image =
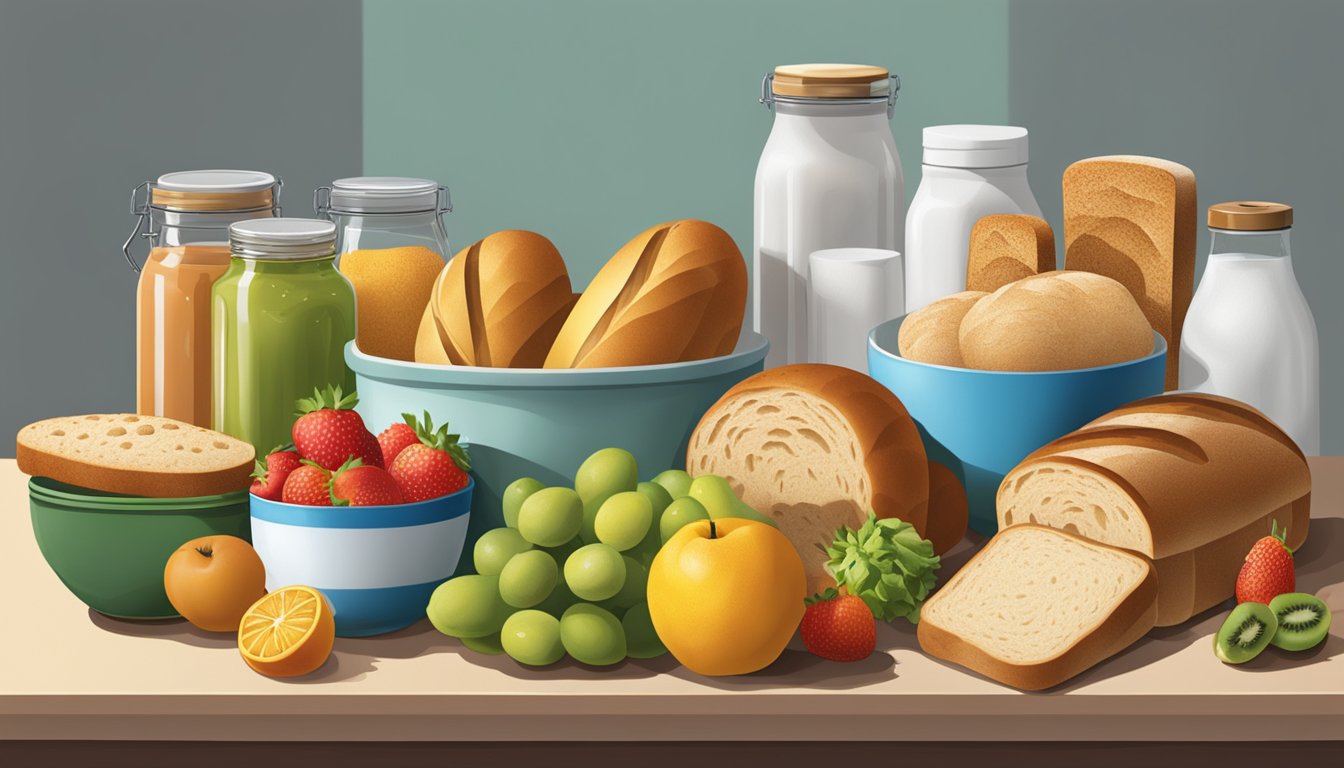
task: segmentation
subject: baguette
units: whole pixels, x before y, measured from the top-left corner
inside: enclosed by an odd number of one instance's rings
[[[1261,413],[1243,403],[1211,395],[1171,394],[1142,400],[1113,411],[1035,451],[1005,476],[996,497],[999,528],[1030,522],[1057,527],[1152,558],[1159,573],[1159,626],[1174,625],[1232,596],[1241,565],[1253,541],[1269,533],[1271,519],[1287,529],[1287,545],[1294,550],[1303,544],[1308,533],[1311,479],[1304,455],[1288,436]]]
[[[1001,531],[923,605],[917,633],[921,648],[928,654],[969,668],[1001,683],[1023,690],[1042,690],[1056,686],[1128,647],[1154,627],[1158,579],[1150,562],[1136,554],[1047,527],[1026,524]]]
[[[256,452],[250,444],[224,434],[168,418],[131,414],[97,414],[46,419],[26,426],[17,435],[16,458],[19,469],[27,475],[48,477],[70,485],[111,493],[160,498],[180,498],[230,493],[248,488]]]
[[[1039,217],[1023,214],[993,214],[979,219],[973,226],[970,237],[966,290],[971,291],[993,292],[1003,286],[1029,276],[1054,271],[1056,262],[1054,234],[1049,224]]]
[[[618,251],[597,274],[569,314],[545,360],[545,368],[586,368],[661,364],[726,355],[732,351],[740,333],[747,293],[746,264],[731,237],[718,227],[703,221],[684,220],[661,224],[638,235]]]
[[[1063,177],[1065,268],[1106,275],[1123,283],[1131,291],[1149,322],[1168,342],[1166,389],[1177,388],[1181,329],[1193,294],[1197,219],[1195,174],[1187,167],[1167,160],[1137,156],[1107,156],[1078,161],[1065,170]]]

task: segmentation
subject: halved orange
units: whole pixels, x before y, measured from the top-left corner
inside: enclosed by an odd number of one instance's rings
[[[238,632],[239,650],[246,663],[257,672],[274,677],[290,677],[308,674],[321,666],[330,655],[334,642],[334,620],[330,604],[319,590],[304,586],[287,586],[269,593],[253,604],[243,615]]]

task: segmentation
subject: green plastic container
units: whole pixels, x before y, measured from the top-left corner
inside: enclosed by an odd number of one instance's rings
[[[201,536],[225,534],[251,540],[247,491],[190,498],[150,498],[111,494],[64,484],[48,478],[34,477],[29,482],[31,520],[38,545],[49,566],[73,594],[91,608],[109,616],[132,619],[156,619],[178,617],[164,592],[163,577],[168,558],[185,542]]]

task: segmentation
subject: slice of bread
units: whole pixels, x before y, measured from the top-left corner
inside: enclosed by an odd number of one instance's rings
[[[1024,690],[1043,690],[1064,682],[1132,644],[1153,628],[1156,617],[1157,577],[1150,561],[1136,554],[1043,526],[1023,525],[1002,530],[922,606],[917,639],[925,652],[971,669],[1004,684]]]
[[[70,485],[112,493],[161,498],[179,498],[227,493],[247,489],[256,453],[251,445],[227,435],[168,418],[131,414],[95,414],[48,419],[25,426],[17,435],[16,457],[19,469],[27,475],[48,477]]]

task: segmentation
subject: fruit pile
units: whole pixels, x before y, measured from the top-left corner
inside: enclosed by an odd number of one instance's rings
[[[455,434],[449,434],[446,423],[436,429],[427,411],[421,419],[403,413],[404,422],[393,424],[375,438],[353,408],[358,402],[356,392],[344,395],[340,387],[329,387],[325,390],[315,390],[313,397],[296,401],[300,415],[292,429],[293,447],[275,449],[262,461],[258,461],[250,493],[263,499],[310,506],[383,506],[423,501],[456,493],[468,484],[469,457]]]
[[[438,631],[461,639],[468,648],[485,653],[505,653],[523,665],[541,666],[559,661],[566,653],[581,663],[597,666],[614,664],[625,658],[653,658],[667,652],[653,628],[646,597],[649,568],[662,545],[684,526],[698,520],[741,518],[771,522],[736,498],[726,480],[715,476],[692,478],[683,471],[669,470],[641,483],[635,458],[625,450],[608,447],[589,456],[579,467],[572,487],[545,487],[532,477],[515,480],[503,492],[503,514],[506,526],[483,533],[473,549],[474,574],[456,577],[435,590],[426,612]]]

